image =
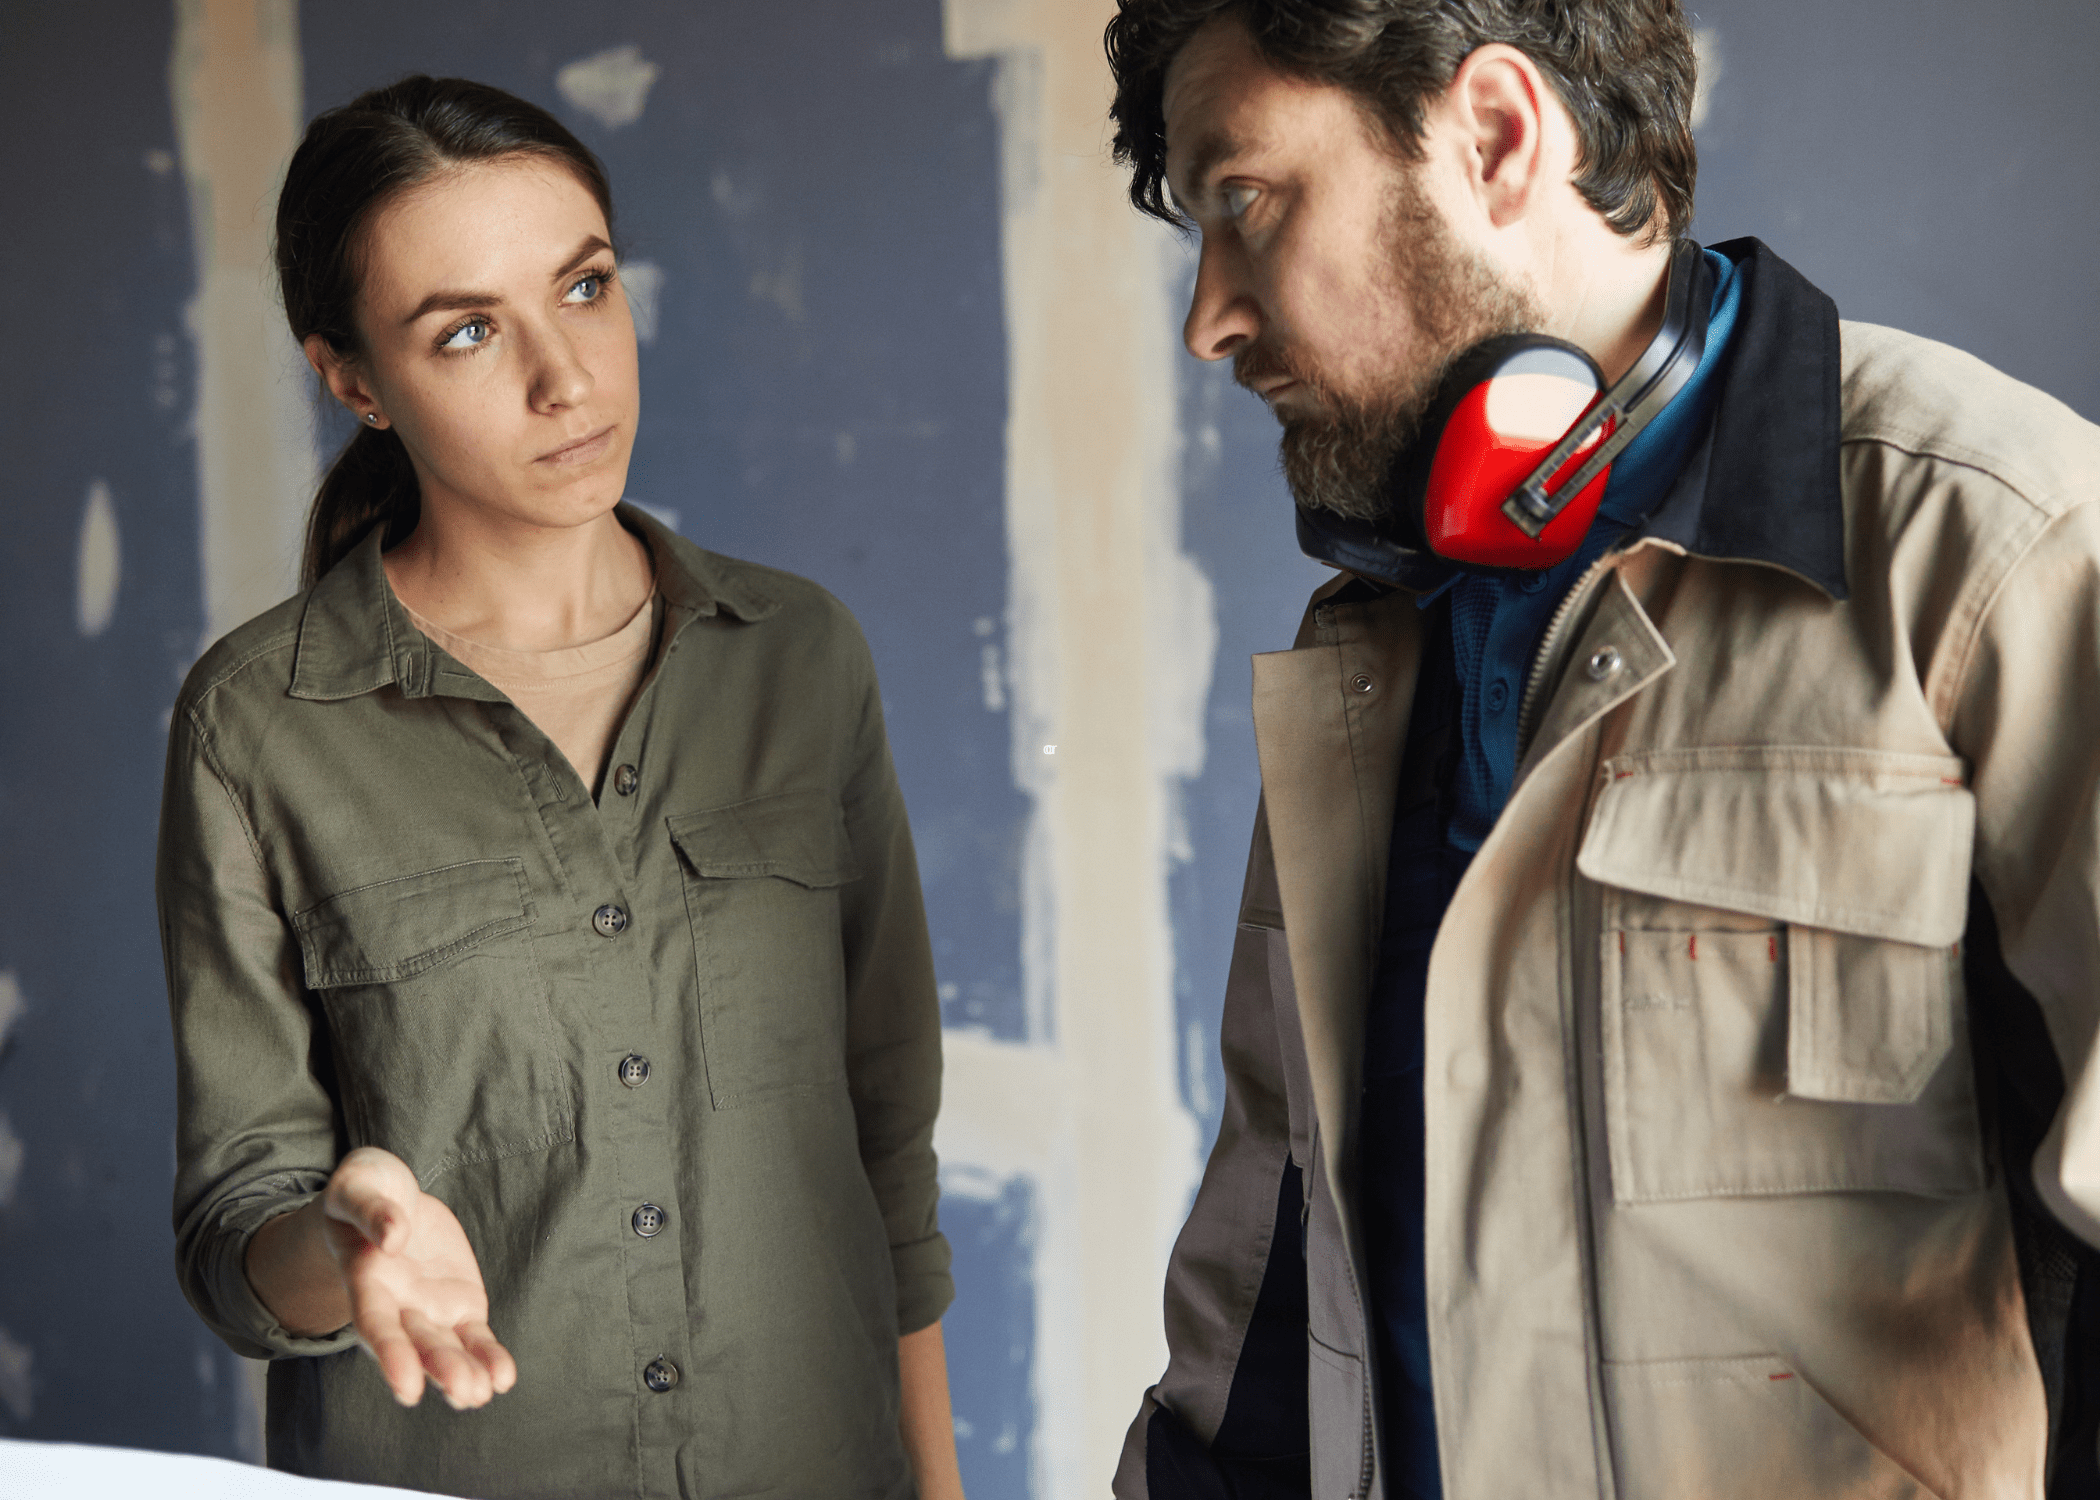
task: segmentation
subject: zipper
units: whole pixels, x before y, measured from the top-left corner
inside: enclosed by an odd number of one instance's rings
[[[1593,581],[1619,554],[1608,551],[1598,557],[1567,591],[1552,616],[1528,674],[1520,705],[1518,728],[1518,759],[1520,763],[1528,747],[1533,729],[1539,690],[1547,673],[1548,663],[1554,658],[1558,644],[1557,638],[1578,604],[1585,597]]]

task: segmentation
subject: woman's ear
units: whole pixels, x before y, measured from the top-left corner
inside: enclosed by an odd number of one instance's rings
[[[368,421],[378,410],[378,399],[364,381],[361,367],[354,360],[335,351],[324,336],[312,333],[302,342],[302,349],[307,361],[327,386],[334,397],[361,421]]]

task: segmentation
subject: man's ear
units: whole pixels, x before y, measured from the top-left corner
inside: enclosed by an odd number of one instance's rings
[[[1570,128],[1556,96],[1532,59],[1515,47],[1498,43],[1480,46],[1464,59],[1444,95],[1444,106],[1464,153],[1467,182],[1489,224],[1500,229],[1523,217],[1553,173],[1563,143],[1556,139]]]
[[[334,397],[360,420],[377,409],[378,399],[364,381],[362,369],[355,361],[335,351],[321,334],[312,334],[303,341],[302,349],[307,361],[327,386]]]

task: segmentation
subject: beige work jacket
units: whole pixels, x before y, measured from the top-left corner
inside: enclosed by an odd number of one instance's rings
[[[2100,429],[1962,353],[1887,329],[1846,323],[1831,360],[1844,574],[1834,592],[1792,568],[1645,537],[1606,557],[1568,595],[1526,694],[1518,782],[1448,908],[1429,965],[1425,1022],[1426,1276],[1437,1428],[1447,1500],[1805,1500],[1809,1497],[2038,1497],[2050,1416],[2021,1284],[2005,1176],[1976,1082],[1962,951],[1974,881],[1995,914],[2004,966],[2037,1003],[2064,1078],[2063,1104],[2032,1169],[2043,1201],[2086,1242],[2100,1244],[2100,537]],[[1383,1496],[1354,1188],[1364,1006],[1375,962],[1397,776],[1418,662],[1420,613],[1406,592],[1374,597],[1341,579],[1315,597],[1295,649],[1255,658],[1254,706],[1263,788],[1222,1029],[1229,1097],[1218,1142],[1168,1275],[1169,1368],[1133,1425],[1115,1491],[1145,1497],[1147,1422],[1164,1406],[1207,1444],[1218,1430],[1268,1253],[1280,1171],[1295,1162],[1305,1173],[1312,1494]]]

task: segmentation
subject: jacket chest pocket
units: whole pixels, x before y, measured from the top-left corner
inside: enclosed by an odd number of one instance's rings
[[[724,1110],[838,1086],[844,1078],[846,976],[838,888],[857,877],[841,807],[828,791],[783,793],[669,818],[669,833],[685,864],[684,888],[695,956],[706,1075],[712,1107]]]
[[[1776,747],[1641,753],[1612,761],[1577,862],[1582,874],[1604,885],[1601,984],[1606,1123],[1615,1199],[1626,1203],[1815,1192],[1886,1191],[1949,1197],[1981,1189],[1985,1179],[1958,952],[1966,911],[1973,804],[1952,758]]]
[[[546,985],[533,954],[527,890],[522,859],[469,861],[338,893],[293,917],[308,988],[318,996],[327,1020],[351,1145],[378,1145],[403,1157],[426,1183],[454,1166],[542,1149],[574,1137],[573,1093],[555,1041]]]

